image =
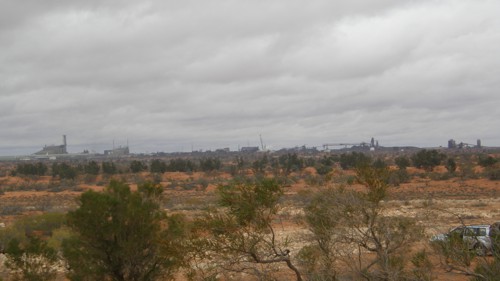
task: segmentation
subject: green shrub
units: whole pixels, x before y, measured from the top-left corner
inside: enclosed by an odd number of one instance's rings
[[[411,159],[412,159],[413,165],[418,168],[422,168],[428,171],[432,171],[434,167],[440,165],[442,162],[446,157],[447,156],[441,153],[440,153],[436,150],[428,150],[424,149],[414,154]]]
[[[355,168],[359,166],[367,165],[371,163],[372,162],[371,158],[363,153],[357,152],[353,152],[351,153],[345,153],[340,155],[340,160],[339,160],[341,167],[345,170]]]
[[[315,167],[315,168],[318,174],[321,175],[325,175],[331,172],[333,169],[332,167],[327,165],[321,164],[320,164]]]
[[[147,166],[144,162],[136,160],[133,160],[130,164],[130,169],[132,173],[138,173],[144,171],[146,171],[148,167]]]
[[[492,180],[500,180],[500,169],[498,168],[494,168],[496,169],[490,169],[486,172],[487,174],[489,179]]]
[[[495,165],[498,161],[499,160],[491,156],[485,155],[479,155],[478,160],[478,164],[483,167],[491,167]]]
[[[394,186],[398,186],[403,183],[407,183],[410,182],[411,177],[410,176],[406,169],[398,169],[400,170],[392,171],[390,172],[389,179],[389,184],[393,185]]]

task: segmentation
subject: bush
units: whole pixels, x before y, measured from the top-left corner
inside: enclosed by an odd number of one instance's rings
[[[374,164],[372,164],[374,168],[380,169],[384,169],[388,167],[386,162],[382,159],[381,158],[377,158],[373,163]]]
[[[478,164],[483,167],[491,167],[495,165],[498,161],[497,159],[492,157],[493,156],[483,155],[479,155],[478,160]]]
[[[460,171],[459,170],[458,175],[462,180],[469,179],[474,179],[478,178],[479,174],[476,174],[475,169],[474,170],[475,165],[472,160],[471,160],[469,155],[462,155],[461,159],[459,163]]]
[[[172,277],[173,271],[182,263],[185,253],[181,248],[181,242],[184,235],[184,221],[180,215],[167,216],[159,205],[162,190],[160,186],[149,183],[138,186],[138,191],[131,191],[128,185],[121,182],[112,181],[104,192],[87,191],[80,196],[80,208],[67,213],[67,224],[77,235],[63,241],[62,247],[64,256],[70,269],[68,274],[71,280],[157,280],[162,277]]]
[[[279,156],[278,160],[278,164],[281,168],[285,175],[287,175],[291,173],[292,172],[301,170],[304,166],[304,161],[295,153],[287,153],[287,154]]]
[[[73,167],[65,163],[54,163],[52,166],[52,176],[54,177],[58,176],[62,179],[75,179],[77,176],[77,170]]]
[[[442,162],[446,157],[447,156],[441,153],[440,153],[436,150],[428,150],[424,149],[412,155],[412,161],[414,166],[418,168],[422,168],[428,171],[432,171],[434,167],[440,165]]]
[[[102,165],[102,169],[103,173],[109,175],[113,175],[117,173],[118,171],[116,165],[112,162],[102,162],[101,165]]]
[[[252,164],[252,169],[254,173],[259,174],[263,174],[265,171],[269,162],[267,155],[267,154],[260,159],[255,160]]]
[[[206,172],[216,171],[221,169],[222,165],[221,159],[212,157],[207,157],[199,160],[199,166],[201,171]]]
[[[56,250],[48,246],[47,242],[35,237],[30,237],[28,243],[23,244],[16,239],[11,239],[5,252],[8,259],[5,264],[7,268],[9,268],[15,280],[40,281],[46,281],[55,280],[57,273],[55,266],[58,262],[58,258]]]
[[[349,190],[341,187],[325,189],[315,194],[310,202],[304,209],[304,217],[312,236],[312,243],[304,247],[298,255],[310,275],[316,275],[319,280],[411,280],[410,268],[406,266],[407,252],[423,236],[423,230],[418,224],[417,220],[412,218],[399,216],[382,216],[386,209],[385,201],[387,194],[387,169],[378,169],[371,166],[365,166],[357,169],[356,181],[365,186],[365,190],[361,191]],[[352,264],[354,278],[346,278],[340,275],[345,269],[339,267],[339,260]],[[353,255],[348,251],[338,249],[359,249],[358,253]],[[358,263],[359,259],[367,263]]]
[[[307,185],[312,186],[324,186],[325,182],[325,177],[321,176],[309,175],[307,175],[304,180]]]
[[[133,160],[130,164],[130,169],[132,173],[137,173],[148,170],[147,169],[147,165],[141,161],[135,160]]]
[[[363,153],[355,152],[353,152],[348,154],[346,153],[340,155],[340,166],[345,170],[355,168],[359,166],[369,165],[372,161],[371,158]]]
[[[424,250],[418,252],[412,257],[411,262],[412,263],[414,267],[413,272],[413,276],[417,279],[415,280],[430,281],[435,280],[435,275],[433,272],[433,265],[429,254]]]
[[[20,164],[18,164],[13,174],[14,175],[18,174],[27,175],[32,175],[41,176],[45,175],[48,169],[46,165],[40,162],[39,162],[35,164],[30,163]]]
[[[400,170],[392,171],[391,172],[389,176],[389,184],[393,185],[394,186],[398,186],[403,183],[407,183],[410,182],[411,177],[410,176],[406,169],[398,169]]]
[[[7,248],[7,243],[13,239],[19,240],[18,241],[23,244],[27,244],[29,236],[40,235],[47,237],[51,236],[54,230],[62,227],[64,222],[64,214],[60,213],[46,213],[41,215],[28,216],[17,220],[15,223],[8,227],[0,230],[0,250]],[[21,212],[20,206],[11,206],[12,208],[16,208]]]
[[[405,169],[410,166],[410,159],[408,157],[404,156],[400,156],[395,158],[395,163],[398,167],[400,169]]]
[[[158,159],[153,159],[150,165],[150,172],[153,173],[164,173],[167,171],[167,167],[166,163]]]
[[[192,172],[196,170],[196,164],[191,161],[191,160],[179,158],[175,158],[177,159],[172,159],[166,167],[166,171],[173,172]]]
[[[324,156],[318,161],[322,164],[328,166],[332,166],[336,163],[339,162],[339,157],[335,155],[333,156]]]
[[[334,169],[330,166],[329,166],[322,164],[320,164],[316,166],[316,170],[319,175],[326,175],[332,171]]]
[[[457,166],[456,161],[452,158],[448,158],[446,162],[446,168],[448,172],[454,174],[457,168]]]
[[[93,175],[98,175],[100,170],[100,168],[97,162],[93,161],[91,161],[84,166],[84,171],[86,174]]]
[[[489,179],[492,180],[500,180],[500,169],[496,168],[497,169],[491,169],[486,172]]]

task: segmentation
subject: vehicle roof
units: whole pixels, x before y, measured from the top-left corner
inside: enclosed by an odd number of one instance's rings
[[[482,225],[462,225],[451,228],[450,231],[452,231],[456,229],[465,228],[463,227],[468,228],[488,228],[489,230],[490,226],[491,225],[484,224]]]
[[[490,225],[488,224],[483,224],[479,225],[460,225],[453,228],[468,227],[490,227]]]

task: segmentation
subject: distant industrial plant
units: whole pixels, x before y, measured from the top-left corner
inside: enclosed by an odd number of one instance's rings
[[[67,154],[67,146],[66,135],[63,135],[63,144],[61,145],[51,145],[49,146],[45,145],[42,150],[39,151],[33,154],[37,155],[52,155],[63,154]]]
[[[46,145],[39,151],[34,153],[34,154],[22,157],[20,158],[23,159],[28,160],[33,158],[37,159],[41,159],[45,158],[49,159],[64,158],[74,157],[91,156],[96,156],[100,154],[92,153],[92,154],[87,150],[85,150],[81,153],[68,153],[67,146],[67,139],[66,135],[63,135],[63,144],[59,145]],[[115,148],[113,141],[113,148],[109,150],[104,150],[104,153],[99,155],[102,155],[112,157],[116,157],[129,155],[130,151],[128,145],[128,140],[127,142],[127,146],[120,146]]]
[[[104,155],[109,156],[122,156],[127,155],[130,153],[128,145],[124,147],[112,148],[114,149],[110,150],[104,150]]]
[[[474,148],[480,148],[482,147],[480,138],[479,140],[478,138],[476,144],[472,144],[461,142],[457,144],[457,143],[454,139],[450,139],[448,142],[448,148],[451,149],[455,149]]]
[[[62,144],[58,145],[46,145],[40,150],[30,155],[18,156],[1,156],[0,160],[22,160],[45,159],[54,160],[60,158],[78,158],[101,157],[126,157],[130,155],[128,140],[126,146],[121,146],[115,147],[114,140],[112,149],[103,150],[103,153],[89,153],[88,149],[80,153],[68,153],[67,137],[63,134],[62,139]],[[335,151],[340,153],[357,151],[358,152],[380,152],[403,151],[409,151],[421,149],[422,148],[411,146],[397,146],[386,147],[379,145],[379,141],[372,137],[369,142],[338,142],[326,143],[321,146],[306,147],[305,145],[291,148],[283,148],[271,151],[278,153],[289,153],[293,152],[304,153],[334,152]],[[231,151],[228,147],[217,149],[213,151],[209,150],[205,151],[205,153],[228,153],[232,152],[243,153],[271,152],[264,144],[259,134],[261,146],[248,146],[238,147],[238,151]],[[449,139],[447,149],[452,150],[459,150],[463,149],[472,150],[497,149],[497,147],[487,147],[483,146],[480,139],[477,139],[476,144],[472,144],[464,142],[457,143],[454,139]],[[158,155],[169,154],[162,152],[152,153]],[[204,153],[201,149],[200,151],[193,151],[190,153]],[[434,147],[440,149],[446,149],[446,147]],[[171,152],[175,154],[181,152]]]
[[[330,151],[333,146],[337,150],[370,151],[379,150],[394,149],[394,147],[383,147],[379,145],[379,141],[372,137],[370,142],[365,142],[351,143],[347,142],[339,143],[327,143],[322,145],[323,151]],[[38,151],[33,155],[42,156],[51,156],[68,154],[67,149],[67,142],[66,135],[63,135],[63,144],[59,145],[54,145],[44,146],[42,150]],[[128,142],[126,146],[115,147],[113,140],[113,148],[108,150],[104,150],[103,156],[122,156],[129,155],[130,153]],[[482,148],[481,140],[478,138],[476,144],[471,144],[462,142],[458,143],[453,139],[449,139],[448,142],[448,148],[451,149],[478,148]],[[261,147],[255,146],[246,146],[238,149],[239,152],[250,153],[261,151],[267,151],[262,141],[262,137],[260,137],[261,143]],[[224,148],[222,149],[217,149],[216,152],[230,152],[230,148]],[[82,153],[77,155],[89,154],[87,150]],[[411,148],[409,147],[400,147],[403,148]],[[410,147],[414,149],[418,147]]]

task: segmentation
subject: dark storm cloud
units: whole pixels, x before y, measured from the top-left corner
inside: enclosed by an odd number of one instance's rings
[[[34,146],[59,142],[60,135],[67,134],[72,145],[99,147],[115,138],[123,143],[129,137],[133,151],[147,151],[200,148],[256,144],[261,133],[270,146],[318,145],[334,141],[362,142],[374,136],[387,145],[443,145],[452,137],[469,143],[481,137],[484,144],[499,145],[497,106],[500,100],[497,94],[500,65],[496,49],[500,42],[500,4],[496,1],[364,1],[298,0],[248,1],[213,0],[209,1],[70,1],[0,0],[0,109],[1,147]]]

